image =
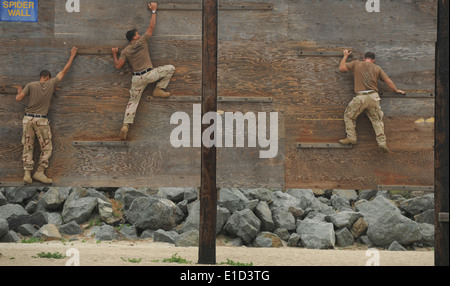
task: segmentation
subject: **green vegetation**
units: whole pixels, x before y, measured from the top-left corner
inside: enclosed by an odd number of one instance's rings
[[[21,241],[21,243],[43,243],[44,241],[43,239],[34,237],[31,237],[27,239],[23,238]]]
[[[222,262],[219,264],[223,265],[240,266],[253,266],[253,263],[252,262],[248,263],[246,263],[234,262],[234,261],[227,258],[227,261],[226,262]]]
[[[188,261],[185,259],[177,255],[179,254],[175,253],[171,258],[163,259],[162,262],[176,263],[185,264],[191,264],[192,262],[193,261]]]
[[[66,255],[64,255],[58,252],[50,253],[52,252],[41,252],[36,255],[37,256],[32,256],[32,258],[47,258],[62,259],[66,258]]]
[[[121,257],[122,260],[126,262],[129,261],[127,262],[134,263],[140,263],[142,260],[142,258],[125,258]]]

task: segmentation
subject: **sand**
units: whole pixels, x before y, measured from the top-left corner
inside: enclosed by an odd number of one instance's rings
[[[79,260],[79,265],[84,266],[176,266],[182,264],[162,262],[163,259],[171,258],[175,254],[191,262],[182,266],[198,266],[198,247],[176,247],[172,244],[156,242],[149,240],[132,241],[126,240],[97,242],[92,239],[81,239],[72,242],[62,241],[51,241],[39,243],[0,243],[0,266],[64,266],[77,259],[73,253],[78,254]],[[434,266],[434,251],[430,249],[424,249],[404,251],[368,250],[366,246],[355,246],[345,249],[317,250],[287,247],[275,248],[236,247],[223,245],[217,245],[216,250],[216,258],[217,264],[230,260],[241,263],[251,263],[255,266],[363,266],[372,261],[378,261],[380,266]],[[37,254],[42,252],[59,253],[69,255],[64,259],[47,258],[38,258]]]

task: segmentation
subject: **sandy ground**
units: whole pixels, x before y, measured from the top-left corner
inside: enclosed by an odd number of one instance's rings
[[[96,242],[91,239],[68,242],[58,241],[51,241],[39,243],[0,243],[0,266],[64,266],[79,258],[79,266],[175,266],[179,265],[188,266],[198,266],[198,247],[176,247],[172,244],[156,242],[150,240],[138,241],[132,241]],[[228,260],[241,263],[251,263],[255,266],[365,266],[367,262],[378,260],[380,266],[434,266],[434,251],[430,249],[421,249],[413,251],[406,251],[368,250],[366,246],[352,247],[348,249],[316,250],[301,248],[284,247],[278,248],[260,248],[223,246],[217,245],[216,250],[216,257],[217,265]],[[38,258],[37,253],[45,252],[67,254],[66,258],[61,259],[47,258]],[[171,258],[175,254],[191,262],[189,265],[183,264],[162,262],[163,259]],[[138,263],[129,262],[141,259]]]

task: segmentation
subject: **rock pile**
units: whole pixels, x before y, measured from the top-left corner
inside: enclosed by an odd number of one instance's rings
[[[352,246],[355,242],[393,250],[404,250],[408,247],[421,247],[434,246],[434,195],[429,194],[409,199],[383,191],[376,191],[289,189],[285,190],[221,188],[219,196],[217,210],[217,233],[229,237],[231,245],[259,247],[304,247],[312,249],[325,249]],[[178,246],[198,246],[200,206],[196,188],[128,188],[108,189],[47,187],[43,188],[5,187],[0,189],[0,242],[14,242],[31,237],[46,240],[82,235],[92,237],[96,240],[139,239],[151,238],[155,241],[172,243]]]

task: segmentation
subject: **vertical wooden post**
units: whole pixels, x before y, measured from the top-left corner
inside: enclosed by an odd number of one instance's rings
[[[208,148],[202,144],[201,151],[201,178],[200,201],[199,247],[199,264],[216,264],[216,228],[217,206],[216,173],[216,145]],[[202,0],[202,17],[203,21],[202,34],[202,45],[203,49],[202,58],[202,117],[209,112],[217,112],[217,55],[218,39],[217,35],[218,29],[218,9],[217,0]],[[208,126],[202,123],[202,135]]]
[[[435,266],[449,266],[449,224],[448,220],[449,204],[449,101],[449,40],[448,36],[449,30],[449,0],[438,0],[438,36],[436,48],[436,78],[435,119]]]

